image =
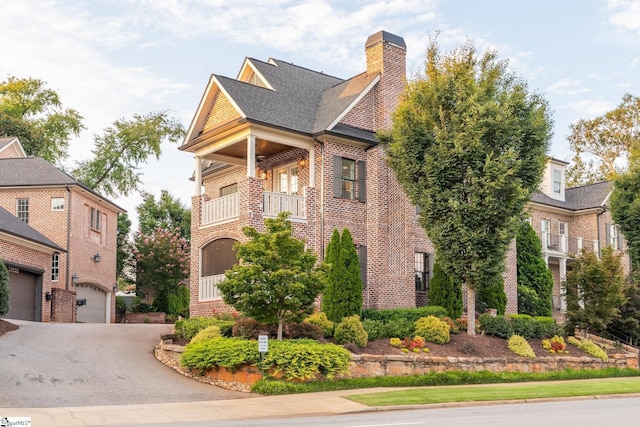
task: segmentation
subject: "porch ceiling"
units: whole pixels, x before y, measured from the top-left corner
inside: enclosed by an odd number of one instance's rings
[[[269,157],[291,149],[292,147],[287,145],[269,141],[264,139],[256,138],[256,157]],[[246,141],[240,141],[216,152],[214,154],[240,159],[246,159],[247,153],[247,146]]]

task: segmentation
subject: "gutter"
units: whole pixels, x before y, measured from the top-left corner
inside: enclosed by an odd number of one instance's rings
[[[66,249],[67,253],[66,260],[65,290],[69,291],[69,285],[70,275],[69,277],[70,269],[70,255],[69,251],[70,247],[70,238],[71,216],[71,192],[68,184],[65,185],[68,197],[67,210],[67,221],[66,244]]]
[[[324,261],[324,256],[325,248],[324,244],[325,222],[325,213],[324,204],[325,200],[324,177],[324,143],[317,138],[317,136],[312,137],[316,142],[320,144],[321,159],[320,186],[321,195],[320,196],[320,226],[321,238],[320,245],[321,253],[320,255],[321,261]]]

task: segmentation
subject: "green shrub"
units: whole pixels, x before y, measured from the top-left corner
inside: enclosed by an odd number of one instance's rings
[[[120,314],[124,314],[128,311],[128,307],[125,298],[121,296],[117,296],[116,299],[116,312]]]
[[[438,344],[447,344],[450,340],[450,329],[448,324],[435,316],[427,316],[417,320],[415,324],[415,334],[424,338],[426,341]]]
[[[448,317],[444,317],[440,320],[442,320],[448,324],[450,329],[450,333],[456,334],[460,333],[460,328],[458,324],[452,319]]]
[[[194,344],[200,342],[212,339],[221,337],[220,329],[217,325],[213,325],[199,331],[191,340],[189,344]]]
[[[345,317],[338,325],[335,329],[334,336],[335,343],[344,344],[351,343],[356,345],[359,347],[366,347],[368,340],[368,336],[363,326],[359,316],[353,315],[354,316]]]
[[[369,319],[381,321],[385,324],[393,320],[398,320],[400,319],[407,320],[412,323],[416,322],[418,319],[432,315],[441,318],[447,316],[447,312],[445,308],[433,305],[424,307],[412,308],[390,309],[377,310],[371,309],[363,310],[362,317],[363,320]]]
[[[9,279],[9,275],[8,270],[6,266],[2,260],[0,260],[0,316],[7,314],[10,309],[10,290],[8,285]]]
[[[332,344],[321,344],[312,340],[286,340],[270,342],[268,351],[259,365],[266,370],[272,370],[274,376],[282,372],[285,379],[290,380],[296,379],[300,380],[313,379],[319,374],[327,378],[331,378],[348,373],[351,360],[350,352],[342,347]]]
[[[536,316],[535,319],[537,323],[539,330],[539,338],[547,338],[552,337],[555,335],[562,335],[561,327],[559,327],[556,321],[553,317],[547,316]]]
[[[414,331],[414,322],[407,319],[400,318],[391,320],[385,324],[384,323],[383,337],[387,338],[396,337],[405,337],[412,336]]]
[[[524,357],[534,358],[535,354],[532,348],[525,338],[519,335],[514,334],[509,338],[508,343],[508,348],[518,355]]]
[[[325,338],[329,338],[333,336],[333,330],[334,326],[333,323],[329,320],[324,312],[316,312],[309,316],[304,321],[312,324],[320,326],[323,334]]]
[[[573,345],[581,349],[586,352],[592,356],[600,359],[604,361],[608,361],[608,356],[606,352],[591,340],[587,339],[580,340],[570,335],[567,340],[569,344]]]
[[[266,371],[272,370],[274,375],[281,373],[285,379],[307,379],[314,378],[319,374],[329,378],[348,373],[351,358],[350,354],[345,348],[332,344],[321,344],[313,340],[298,340],[270,341],[269,350],[260,363],[257,341],[238,338],[215,338],[210,340],[188,344],[181,358],[181,365],[188,368],[196,369],[203,373],[209,369],[218,366],[224,367],[233,372],[241,365],[247,365],[257,364]]]
[[[377,339],[386,337],[386,330],[385,326],[382,322],[377,320],[366,319],[362,322],[364,330],[367,332],[369,342]]]
[[[190,292],[188,286],[180,286],[176,293],[170,293],[166,295],[167,301],[167,315],[176,316],[188,317],[189,315]]]
[[[501,337],[506,339],[510,338],[513,333],[513,329],[510,322],[502,315],[493,316],[490,314],[482,314],[479,318],[479,322],[484,332],[488,335],[492,335]]]
[[[179,337],[191,340],[199,332],[207,327],[215,325],[219,327],[221,335],[226,336],[233,322],[222,320],[215,318],[196,317],[188,319],[182,319],[175,322],[174,327],[175,334]]]
[[[538,337],[538,333],[539,329],[534,322],[534,318],[532,316],[525,314],[511,314],[507,317],[511,323],[512,328],[514,334],[521,336],[527,339]]]

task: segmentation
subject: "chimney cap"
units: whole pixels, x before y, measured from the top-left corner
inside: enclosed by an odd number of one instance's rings
[[[406,50],[406,45],[404,40],[402,37],[389,33],[385,31],[380,31],[370,36],[369,36],[365,44],[365,48],[368,48],[374,45],[379,43],[384,42],[390,43],[399,47]]]

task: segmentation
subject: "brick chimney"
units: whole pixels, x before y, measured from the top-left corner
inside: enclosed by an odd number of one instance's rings
[[[406,45],[403,38],[384,31],[380,31],[368,37],[365,46],[365,50],[367,62],[367,74],[381,74],[381,78],[378,84],[375,123],[377,129],[389,129],[391,125],[391,114],[397,106],[406,81]]]

